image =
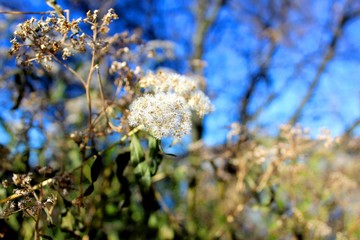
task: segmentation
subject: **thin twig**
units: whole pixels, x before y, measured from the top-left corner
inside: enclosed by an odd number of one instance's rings
[[[68,70],[75,76],[76,76],[77,79],[83,84],[84,88],[86,88],[86,84],[84,80],[78,73],[65,63],[59,59],[53,54],[51,54],[52,56],[55,60],[56,61],[60,64],[62,65]]]
[[[90,69],[88,75],[86,83],[86,96],[88,104],[89,118],[88,123],[89,133],[89,137],[91,137],[92,133],[92,105],[91,98],[90,85],[93,74],[96,67],[95,66],[96,51],[97,33],[97,26],[93,26],[93,45],[91,61]]]
[[[165,213],[168,215],[169,219],[174,224],[175,229],[179,231],[181,230],[181,224],[174,214],[171,212],[169,208],[166,204],[159,191],[155,191],[155,196],[160,205]]]
[[[120,140],[114,143],[105,149],[99,152],[98,151],[98,155],[101,155],[105,153],[115,147],[119,145],[120,144],[124,143],[128,138],[135,134],[140,130],[142,126],[138,126],[130,131],[129,133],[124,135]],[[86,161],[82,161],[84,162],[79,166],[73,169],[71,172],[74,172],[82,168]],[[86,158],[87,161],[89,159],[93,156]]]
[[[23,11],[5,10],[0,10],[0,14],[18,15],[46,15],[54,13],[56,13],[56,11],[44,11],[40,12],[36,11]],[[68,9],[66,9],[62,11],[66,13],[66,18],[68,22],[69,20],[70,16],[70,10]]]
[[[102,82],[100,71],[99,67],[98,66],[97,64],[97,72],[99,88],[101,99],[102,101],[103,111],[105,115],[107,122],[109,121],[108,116],[106,110],[107,106],[106,105],[104,94]]]
[[[4,14],[19,15],[25,15],[30,14],[35,15],[33,14],[40,15],[44,15],[48,14],[55,13],[55,11],[47,11],[43,12],[31,11],[19,11],[7,10],[9,11],[5,10],[0,10],[0,14]]]
[[[130,137],[136,133],[140,130],[141,130],[142,126],[141,125],[133,129],[128,133],[123,136],[120,140],[111,145],[107,148],[99,153],[102,154],[108,151],[114,147],[117,146],[122,143],[125,142],[126,139]]]
[[[40,227],[41,215],[41,206],[39,206],[39,202],[41,205],[42,197],[42,186],[40,189],[40,192],[41,190],[39,198],[37,197],[35,193],[34,194],[37,200],[36,218],[35,222],[35,226],[34,239],[39,239],[40,233],[40,229],[39,225]]]
[[[43,187],[51,184],[55,182],[55,180],[54,178],[50,178],[34,186],[30,189],[30,192],[37,190]],[[10,196],[4,199],[0,200],[0,204],[10,201],[23,196],[28,194],[29,192],[29,191],[28,191],[21,193],[17,193]]]

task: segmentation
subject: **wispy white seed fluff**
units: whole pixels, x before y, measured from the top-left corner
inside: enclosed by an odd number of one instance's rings
[[[158,93],[154,94],[146,94],[143,96],[136,99],[130,106],[129,124],[134,127],[140,126],[141,129],[148,132],[158,139],[166,137],[175,137],[180,138],[190,133],[191,129],[191,112],[187,103],[183,97],[173,93]]]
[[[169,72],[159,72],[155,74],[151,73],[146,75],[140,80],[139,85],[141,87],[150,89],[154,94],[163,93],[173,93],[178,95],[184,98],[189,107],[201,117],[210,112],[214,110],[214,106],[211,103],[210,99],[200,90],[198,82],[191,78],[190,77]]]

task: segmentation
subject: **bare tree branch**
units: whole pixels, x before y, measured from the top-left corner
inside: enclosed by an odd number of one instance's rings
[[[353,132],[360,124],[360,118],[356,119],[344,132],[344,136],[351,136]]]
[[[219,14],[221,7],[225,4],[226,0],[216,0],[214,4],[213,9],[210,14],[207,13],[209,8],[208,1],[204,0],[198,0],[198,5],[195,12],[196,16],[197,24],[193,38],[193,54],[191,58],[191,62],[192,70],[195,74],[203,75],[203,66],[198,64],[193,64],[193,60],[199,60],[203,59],[204,48],[206,37],[210,29],[215,22]],[[203,131],[202,120],[197,117],[195,117],[193,121],[192,139],[195,141],[201,139]]]
[[[271,62],[271,60],[276,50],[277,46],[276,42],[272,41],[271,44],[270,49],[268,52],[264,62],[262,63],[258,72],[253,75],[250,80],[250,83],[246,92],[241,102],[240,113],[240,121],[242,125],[246,125],[249,120],[250,120],[251,116],[249,112],[249,104],[251,103],[252,97],[254,93],[259,82],[263,80],[263,81],[270,82],[268,73],[268,69]]]
[[[208,1],[204,0],[199,0],[197,8],[195,14],[196,14],[197,26],[195,30],[195,33],[193,37],[193,44],[194,50],[192,58],[192,60],[198,59],[202,59],[204,50],[204,45],[206,36],[209,30],[216,20],[218,16],[219,12],[221,8],[225,3],[225,0],[216,0],[212,11],[207,17],[207,13],[209,6]],[[192,71],[193,70],[197,71],[201,69],[196,68],[198,67],[193,67]]]
[[[334,58],[334,53],[335,51],[344,29],[348,23],[360,14],[360,10],[348,14],[344,14],[340,17],[338,21],[334,32],[330,41],[327,46],[319,67],[318,67],[314,77],[309,86],[305,95],[296,109],[294,113],[290,119],[288,123],[292,125],[296,124],[300,119],[303,111],[305,107],[309,102],[313,96],[316,89],[320,82],[322,76],[331,60]]]

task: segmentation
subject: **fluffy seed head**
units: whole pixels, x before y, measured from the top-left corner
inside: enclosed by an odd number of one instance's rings
[[[158,139],[166,137],[175,137],[180,138],[187,134],[189,134],[191,130],[191,112],[184,98],[174,93],[159,93],[155,94],[146,94],[143,96],[136,99],[130,106],[129,124],[134,127],[140,126],[143,130],[148,132]]]
[[[151,73],[146,75],[140,80],[139,85],[140,87],[149,89],[156,94],[159,93],[173,93],[183,97],[189,106],[191,110],[195,112],[201,117],[210,112],[214,110],[214,106],[211,103],[210,99],[200,90],[198,82],[192,78],[174,73],[168,72],[161,72],[161,71],[155,74]]]

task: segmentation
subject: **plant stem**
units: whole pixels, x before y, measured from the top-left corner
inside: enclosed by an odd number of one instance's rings
[[[50,178],[34,186],[30,189],[30,192],[34,191],[39,189],[50,184],[51,184],[55,182],[55,180],[54,178]],[[4,199],[0,200],[0,204],[3,203],[13,200],[20,197],[28,194],[29,192],[27,191],[28,192],[21,193],[17,193],[10,196]]]

